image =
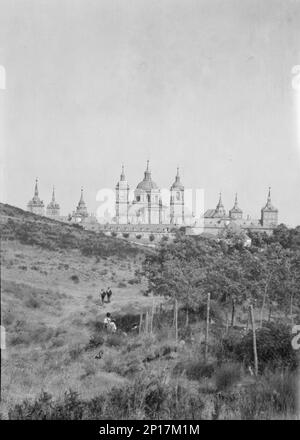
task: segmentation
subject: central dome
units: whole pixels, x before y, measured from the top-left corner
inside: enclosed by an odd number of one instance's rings
[[[137,185],[137,189],[145,191],[149,191],[158,189],[158,187],[156,183],[152,180],[151,176],[151,172],[149,169],[149,161],[147,161],[147,168],[145,172],[144,173],[144,179]]]

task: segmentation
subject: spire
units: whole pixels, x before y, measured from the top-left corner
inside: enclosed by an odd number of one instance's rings
[[[38,189],[38,179],[36,178],[35,188],[34,192],[34,196],[37,197],[39,196]]]
[[[237,193],[235,195],[235,199],[234,208],[238,208],[238,204]]]
[[[271,187],[270,186],[268,190],[268,194],[267,203],[268,205],[271,204]]]
[[[126,179],[124,169],[124,164],[122,164],[122,169],[121,173],[120,178],[121,181],[125,181]]]
[[[223,207],[222,198],[222,194],[220,191],[219,196],[219,201],[217,207],[218,208]]]
[[[230,217],[233,218],[242,218],[242,213],[243,213],[242,209],[239,208],[238,203],[238,197],[236,192],[235,194],[235,200],[233,208],[229,211]]]
[[[52,198],[52,202],[55,202],[55,187],[53,186]]]
[[[81,193],[80,202],[78,203],[84,203],[83,196],[83,187],[81,187]]]
[[[144,176],[144,180],[151,180],[151,172],[149,166],[149,160],[147,160],[147,165],[146,170],[144,174],[145,178]]]

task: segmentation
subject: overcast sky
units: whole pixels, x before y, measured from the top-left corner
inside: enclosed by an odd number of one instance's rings
[[[1,150],[4,167],[4,184],[1,188],[1,200],[23,208],[33,195],[35,177],[39,178],[40,195],[46,204],[50,201],[53,183],[63,214],[71,212],[78,203],[81,185],[90,212],[97,209],[96,193],[100,188],[115,187],[123,161],[130,186],[134,188],[143,177],[146,161],[149,157],[153,180],[161,187],[169,187],[174,179],[177,165],[181,167],[182,181],[187,188],[205,188],[205,208],[215,207],[221,189],[226,210],[234,203],[234,193],[238,192],[240,205],[245,213],[257,218],[266,200],[268,186],[272,186],[272,201],[279,210],[280,221],[291,225],[300,224],[300,139],[297,135],[297,93],[292,87],[292,67],[300,64],[300,2],[295,0],[41,0],[0,0],[0,63],[6,69],[6,90],[0,90]],[[300,108],[298,122],[300,128]]]

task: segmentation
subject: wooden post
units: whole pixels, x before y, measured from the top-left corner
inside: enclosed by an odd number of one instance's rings
[[[208,351],[208,345],[209,331],[210,313],[210,293],[208,293],[207,302],[207,308],[206,325],[205,343],[205,361],[207,361]]]
[[[228,334],[229,322],[228,313],[226,313],[226,321],[225,334],[227,335]]]
[[[291,293],[290,302],[290,314],[291,324],[293,327],[294,323],[293,310],[293,292]]]
[[[254,366],[255,374],[257,377],[258,373],[258,358],[257,354],[256,335],[255,322],[254,320],[253,307],[254,306],[250,305],[249,310],[251,320],[253,337],[253,343],[254,361]]]
[[[155,310],[154,298],[153,300],[151,313],[150,322],[150,333],[154,332],[153,331],[153,321]]]
[[[174,313],[174,317],[175,333],[175,339],[177,345],[178,339],[178,303],[176,298],[175,300]]]
[[[139,334],[141,334],[143,321],[143,315],[141,312],[140,314],[139,329]]]
[[[187,307],[186,312],[186,323],[185,324],[187,328],[189,324],[189,312]]]
[[[233,297],[232,300],[232,308],[231,323],[231,327],[235,326],[234,325],[235,317],[235,301]]]
[[[271,301],[269,307],[268,322],[272,321],[271,320],[272,310],[272,303]]]
[[[147,310],[146,314],[145,323],[145,333],[148,333],[149,329],[149,314]]]

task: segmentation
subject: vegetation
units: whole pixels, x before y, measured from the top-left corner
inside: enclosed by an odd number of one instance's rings
[[[2,226],[4,240],[1,255],[3,279],[3,321],[7,329],[10,357],[3,360],[3,399],[0,417],[15,419],[193,419],[267,419],[296,417],[296,372],[298,364],[297,353],[291,346],[292,327],[299,317],[300,303],[300,228],[290,229],[280,224],[272,236],[250,233],[252,245],[246,248],[244,234],[228,231],[215,238],[185,236],[184,229],[177,231],[175,240],[163,238],[155,250],[144,252],[122,240],[97,234],[1,205],[1,213],[5,220]],[[102,324],[106,311],[112,311],[119,331],[109,335]],[[254,371],[253,329],[248,315],[250,304],[253,308],[258,361],[258,375]],[[99,298],[100,288],[112,285],[112,302],[103,304]]]

